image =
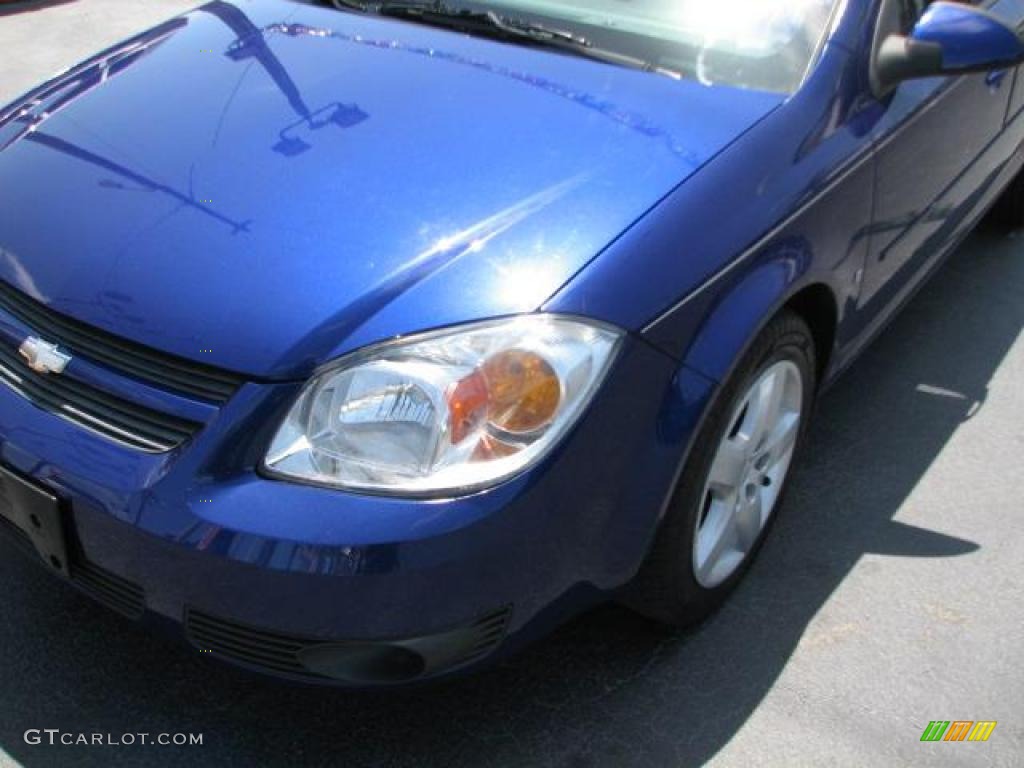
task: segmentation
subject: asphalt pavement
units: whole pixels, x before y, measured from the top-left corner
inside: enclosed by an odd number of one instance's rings
[[[475,677],[405,692],[364,694],[278,685],[213,663],[182,644],[131,623],[82,597],[0,542],[0,766],[217,765],[462,766],[792,766],[1024,766],[1024,338],[1024,237],[984,231],[972,237],[853,368],[821,401],[810,444],[778,523],[748,578],[723,610],[693,633],[673,637],[613,606],[582,616],[515,659]],[[0,17],[0,103],[105,45],[194,4],[184,0],[78,0]],[[26,744],[25,730],[49,728],[78,733],[202,733],[202,746],[55,746]],[[987,743],[921,743],[920,735],[930,720],[993,720],[999,722]]]

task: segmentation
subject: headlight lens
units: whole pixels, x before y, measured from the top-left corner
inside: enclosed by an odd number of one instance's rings
[[[575,421],[605,375],[622,334],[604,325],[553,316],[535,315],[476,325],[375,347],[344,359],[335,367],[319,375],[307,385],[279,429],[264,461],[269,473],[320,484],[401,495],[414,495],[469,491],[492,485],[517,473],[541,458]]]

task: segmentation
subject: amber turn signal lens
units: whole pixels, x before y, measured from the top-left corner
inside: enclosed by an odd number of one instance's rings
[[[488,421],[494,426],[512,434],[526,434],[534,432],[550,423],[555,415],[562,397],[560,382],[553,368],[543,357],[530,351],[515,349],[499,353],[488,359],[480,369],[486,382],[489,399]]]
[[[456,445],[473,433],[486,418],[488,411],[488,394],[486,381],[479,372],[475,372],[456,383],[447,393],[447,398],[451,419],[450,436],[451,444]]]

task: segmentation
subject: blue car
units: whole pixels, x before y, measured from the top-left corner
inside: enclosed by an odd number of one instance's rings
[[[913,0],[799,0],[795,2],[684,0],[335,1],[337,9],[272,0],[216,0],[92,57],[0,111],[0,530],[59,577],[123,614],[181,633],[196,650],[257,672],[313,683],[387,687],[478,668],[514,651],[579,611],[612,598],[671,626],[693,625],[720,605],[748,568],[780,506],[819,392],[834,380],[986,213],[1012,227],[1024,221],[1024,74],[1020,0],[973,5]]]

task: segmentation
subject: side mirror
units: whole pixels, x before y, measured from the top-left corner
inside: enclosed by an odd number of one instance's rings
[[[1024,41],[1013,28],[989,12],[969,5],[940,1],[931,4],[908,36],[890,35],[878,46],[874,66],[875,87],[879,94],[887,93],[904,80],[936,76],[984,72],[1013,66],[1024,61]]]

